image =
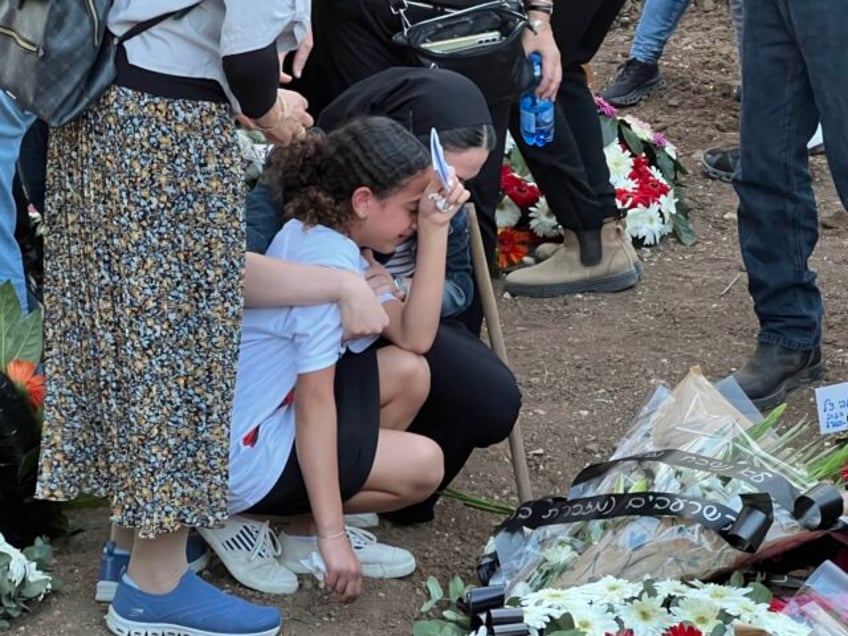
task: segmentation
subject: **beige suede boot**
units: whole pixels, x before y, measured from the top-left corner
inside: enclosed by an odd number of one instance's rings
[[[620,245],[628,255],[639,275],[641,278],[643,267],[641,261],[632,243],[632,239],[626,233],[623,226],[615,220],[611,220],[604,223],[602,227],[602,241],[606,245],[607,242]]]
[[[539,264],[512,272],[505,278],[505,290],[512,294],[539,297],[547,297],[585,292],[613,292],[630,288],[638,282],[639,276],[636,266],[638,257],[632,247],[628,250],[629,241],[617,223],[611,221],[604,224],[601,231],[602,256],[600,262],[593,266],[584,266],[580,258],[580,249],[576,233],[566,229],[564,243],[551,257]]]
[[[546,242],[537,246],[533,254],[534,257],[538,263],[548,259],[562,246],[562,243]]]

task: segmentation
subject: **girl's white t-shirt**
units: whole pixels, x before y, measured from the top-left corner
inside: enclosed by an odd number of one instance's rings
[[[346,347],[358,353],[374,342],[376,336],[342,345],[343,331],[340,312],[337,304],[261,309],[248,309],[244,311],[230,440],[229,512],[234,515],[256,504],[271,490],[283,471],[293,447],[295,431],[294,404],[283,405],[285,398],[294,388],[298,374],[317,371],[334,365]],[[344,235],[323,226],[304,227],[299,220],[290,220],[277,234],[266,253],[270,257],[364,273],[367,266],[356,244]]]

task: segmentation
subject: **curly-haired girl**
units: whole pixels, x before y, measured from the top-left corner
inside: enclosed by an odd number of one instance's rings
[[[381,379],[392,376],[395,390],[388,392],[374,373],[362,372],[362,381],[334,388],[334,375],[344,334],[336,304],[275,309],[247,309],[244,317],[230,449],[230,512],[258,515],[313,514],[306,536],[287,536],[286,558],[298,547],[305,557],[317,549],[326,570],[325,582],[347,602],[359,595],[364,564],[357,558],[344,525],[343,514],[395,510],[430,497],[443,477],[442,454],[437,444],[424,437],[405,431],[429,392],[429,371],[421,354],[431,345],[438,326],[444,280],[447,236],[451,217],[470,196],[456,177],[449,188],[443,188],[431,168],[429,155],[420,142],[400,125],[386,118],[364,118],[350,123],[327,136],[315,133],[277,152],[263,179],[286,190],[288,221],[269,247],[267,256],[363,273],[368,266],[360,254],[362,247],[389,253],[417,231],[419,255],[415,286],[404,304],[387,295],[385,308],[391,322],[383,334],[397,346],[382,347],[376,357]],[[352,351],[363,351],[374,339],[346,343]],[[343,363],[354,364],[374,358],[352,355]],[[406,567],[403,563],[391,562],[384,567]]]

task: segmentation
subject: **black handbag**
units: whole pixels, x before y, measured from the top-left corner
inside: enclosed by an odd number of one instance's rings
[[[443,5],[401,0],[390,0],[391,11],[400,16],[403,30],[392,38],[395,43],[409,49],[414,63],[429,67],[448,69],[463,74],[477,84],[489,103],[514,98],[534,81],[533,69],[522,47],[522,34],[528,26],[528,19],[520,0],[494,0],[456,10]],[[408,16],[410,5],[417,9],[431,10],[436,15],[412,24]]]
[[[169,18],[184,15],[196,5],[161,15],[136,25],[123,35],[115,37],[106,29],[106,20],[113,0],[60,1],[40,0],[0,0],[0,88],[8,93],[22,109],[31,112],[54,127],[62,126],[75,118],[98,98],[113,82],[116,75],[115,56],[118,45]]]

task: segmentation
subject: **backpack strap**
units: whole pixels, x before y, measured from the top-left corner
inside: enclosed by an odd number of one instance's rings
[[[123,34],[115,38],[115,44],[119,45],[170,18],[181,18],[187,14],[201,3],[202,0],[189,6],[179,10],[169,12],[146,20],[135,25]]]

